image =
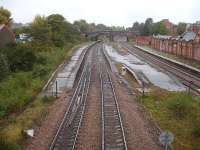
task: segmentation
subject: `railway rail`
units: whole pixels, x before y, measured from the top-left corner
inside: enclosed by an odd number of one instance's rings
[[[125,137],[124,130],[121,117],[116,95],[113,83],[110,75],[108,71],[102,66],[102,70],[100,74],[101,87],[102,103],[102,150],[127,150],[127,146]]]
[[[200,86],[200,74],[195,71],[189,70],[188,68],[188,70],[184,67],[163,59],[157,56],[152,55],[147,52],[141,50],[135,47],[130,47],[129,45],[125,44],[121,45],[128,50],[131,54],[136,55],[146,60],[155,65],[157,65],[169,72],[173,74],[179,78],[182,83],[186,86],[190,88],[195,92],[199,94],[200,94],[200,90],[199,92]]]
[[[107,69],[106,63],[108,63],[104,54],[101,47],[97,47],[98,49],[97,54],[98,58],[97,63],[98,61],[100,79],[101,87],[101,101],[102,105],[101,107],[102,113],[101,111],[102,124],[101,122],[102,128],[102,150],[127,150],[127,146],[121,117],[114,86],[110,74]],[[49,150],[75,150],[78,142],[79,131],[81,127],[83,121],[83,117],[85,112],[88,93],[89,93],[91,73],[92,69],[94,66],[92,57],[94,52],[88,54],[86,61],[75,90],[70,102],[69,106],[59,127],[57,132],[52,141],[50,145]]]
[[[63,119],[55,136],[50,146],[49,150],[73,150],[75,147],[80,127],[82,122],[85,109],[86,102],[89,88],[90,83],[91,69],[89,64],[87,64],[84,68],[83,72],[82,73],[76,89],[74,93],[67,111],[65,114]]]

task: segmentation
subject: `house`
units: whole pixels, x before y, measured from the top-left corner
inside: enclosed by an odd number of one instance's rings
[[[6,25],[2,24],[0,26],[0,48],[2,48],[6,46],[7,44],[11,43],[15,43],[15,36],[11,29],[9,29]]]
[[[160,21],[163,22],[163,23],[168,31],[169,31],[171,35],[176,35],[177,33],[177,26],[173,24],[173,23],[168,20],[170,19],[164,19]]]
[[[152,37],[151,40],[151,44],[150,42],[151,47],[160,51],[161,51],[173,54],[181,57],[190,59],[200,61],[200,32],[198,33],[191,31],[187,31],[180,36],[175,36],[157,35]]]

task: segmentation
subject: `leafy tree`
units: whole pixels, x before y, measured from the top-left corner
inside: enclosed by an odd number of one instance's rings
[[[81,32],[88,32],[89,30],[89,25],[86,21],[82,19],[83,20],[76,21],[73,23],[76,28],[77,29]]]
[[[142,34],[147,36],[152,34],[153,26],[153,19],[151,18],[147,18],[144,25],[143,32]]]
[[[0,7],[0,24],[4,24],[8,26],[11,26],[12,23],[11,12],[3,7]]]
[[[156,34],[160,34],[165,35],[169,33],[169,31],[166,27],[162,21],[158,22],[153,25],[153,32],[151,33]]]
[[[33,66],[36,61],[36,57],[34,51],[29,45],[25,44],[14,44],[10,45],[2,51],[7,58],[9,66],[11,71],[14,72],[21,70],[24,71],[28,71],[32,70]]]
[[[52,35],[52,40],[55,46],[62,47],[65,45],[65,42],[72,42],[81,34],[68,22],[67,22],[63,16],[58,14],[53,14],[49,16],[48,15],[47,20],[48,24],[51,29]]]
[[[139,32],[140,28],[140,23],[136,21],[136,23],[135,21],[132,27],[132,30],[138,32]]]
[[[180,35],[186,31],[186,23],[182,22],[180,22],[177,27],[177,33]]]
[[[51,28],[52,32],[62,32],[64,26],[65,20],[65,19],[62,15],[58,14],[53,14],[47,17],[47,22],[48,24]]]
[[[31,37],[33,37],[34,42],[38,44],[50,44],[51,42],[51,30],[45,17],[43,16],[37,15],[34,20],[31,24],[30,29],[30,33]]]

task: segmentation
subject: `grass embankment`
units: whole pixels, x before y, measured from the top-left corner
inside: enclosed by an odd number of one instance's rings
[[[48,102],[52,102],[53,98],[45,98],[47,97],[42,98],[36,97],[52,73],[58,66],[63,61],[69,59],[74,49],[71,44],[63,48],[57,48],[51,51],[46,52],[42,52],[39,54],[46,58],[47,62],[43,65],[39,64],[34,66],[33,70],[28,72],[21,72],[13,73],[7,78],[0,82],[0,149],[7,150],[20,149],[19,145],[25,137],[23,131],[30,128],[35,124],[40,124],[41,120],[48,114],[47,109],[50,104],[52,104]]]
[[[175,140],[173,144],[174,148],[177,150],[199,150],[200,148],[200,105],[199,96],[198,98],[194,96],[190,95],[186,93],[178,92],[178,93],[162,91],[163,90],[155,90],[157,91],[152,91],[152,92],[143,97],[141,97],[141,101],[142,103],[151,114],[152,116],[162,129],[165,130],[171,131],[175,136]]]

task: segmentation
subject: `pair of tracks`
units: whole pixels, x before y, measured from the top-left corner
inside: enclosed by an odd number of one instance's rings
[[[116,95],[113,83],[109,73],[107,70],[105,63],[105,57],[102,51],[102,49],[98,49],[100,52],[101,61],[104,61],[104,66],[102,65],[100,73],[101,93],[102,110],[102,114],[101,118],[103,123],[99,125],[102,127],[102,145],[101,150],[127,150],[127,147],[123,127]],[[51,144],[49,150],[74,150],[77,142],[79,131],[81,127],[83,120],[84,113],[87,100],[87,96],[89,92],[91,72],[92,64],[91,60],[87,61],[83,70],[76,89],[74,93],[67,111]]]
[[[135,47],[132,47],[126,44],[123,44],[123,48],[124,47],[130,50],[128,51],[134,55],[136,54],[136,55],[141,57],[153,64],[155,64],[161,67],[162,68],[178,77],[182,83],[186,86],[190,88],[195,92],[199,94],[200,94],[200,92],[197,90],[200,89],[200,73],[197,72],[190,69],[188,69],[180,65],[170,62],[167,60],[165,60],[162,58],[146,52],[139,49]]]
[[[83,118],[83,117],[85,110],[86,102],[89,89],[91,73],[91,69],[88,64],[85,68],[84,68],[79,81],[76,89],[74,93],[67,111],[63,119],[55,136],[49,149],[50,150],[71,150],[75,149],[75,146],[76,144],[79,131]]]

